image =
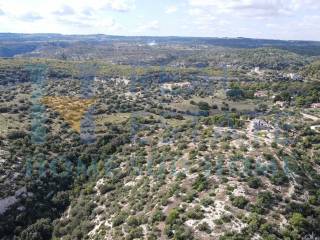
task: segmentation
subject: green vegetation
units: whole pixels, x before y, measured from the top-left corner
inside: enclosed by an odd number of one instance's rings
[[[320,111],[310,106],[320,101],[318,62],[304,53],[311,51],[288,43],[288,47],[235,48],[215,47],[205,40],[198,46],[178,40],[153,47],[145,45],[136,39],[134,43],[122,40],[118,58],[114,57],[114,44],[97,43],[93,50],[91,42],[71,42],[60,48],[53,44],[25,48],[20,58],[0,59],[0,202],[0,239],[36,240],[128,239],[172,239],[179,240],[204,239],[301,239],[320,236],[320,174],[320,141],[318,130]],[[29,52],[35,47],[40,51]]]

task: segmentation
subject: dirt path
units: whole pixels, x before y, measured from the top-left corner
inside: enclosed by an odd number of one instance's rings
[[[311,119],[311,120],[316,121],[320,120],[320,118],[309,114],[304,113],[300,113],[306,118]]]
[[[314,125],[310,127],[311,129],[315,131],[320,132],[320,125]]]

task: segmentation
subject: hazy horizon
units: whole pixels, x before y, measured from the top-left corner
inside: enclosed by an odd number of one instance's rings
[[[181,0],[154,2],[143,0],[106,0],[102,1],[94,0],[71,0],[67,2],[60,0],[53,1],[39,0],[6,1],[0,0],[0,32],[35,33],[53,33],[82,35],[101,34],[124,36],[165,36],[235,38],[239,37],[261,39],[297,40],[320,41],[319,20],[320,1],[311,0],[262,0],[258,1],[248,0],[235,1],[231,0],[222,1],[214,0]]]
[[[320,42],[320,40],[305,39],[286,39],[266,38],[261,38],[246,36],[231,37],[225,36],[218,37],[216,36],[197,36],[177,35],[122,35],[114,34],[100,33],[80,34],[67,34],[55,32],[36,32],[32,33],[14,32],[0,32],[0,34],[19,34],[24,35],[22,34],[29,35],[52,35],[73,36],[92,36],[99,35],[117,37],[140,37],[161,38],[202,38],[223,39],[246,39],[261,40],[282,41],[297,41],[316,42]]]

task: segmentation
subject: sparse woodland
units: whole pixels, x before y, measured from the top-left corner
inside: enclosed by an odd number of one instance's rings
[[[181,43],[182,49],[170,52],[175,46],[170,44],[153,48],[144,46],[140,63],[133,65],[135,48],[128,42],[125,50],[132,50],[133,55],[123,53],[120,60],[112,56],[107,48],[97,52],[91,52],[91,61],[87,59],[90,52],[84,45],[76,52],[77,45],[65,46],[64,55],[52,55],[52,49],[46,49],[35,57],[31,52],[16,58],[0,59],[0,239],[32,240],[121,239],[173,239],[177,240],[208,239],[230,240],[235,239],[309,239],[320,236],[320,136],[319,132],[320,110],[310,106],[320,102],[319,64],[311,57],[296,49],[256,48],[227,48],[211,46],[194,52],[192,46]],[[292,72],[303,78],[298,80],[290,79],[285,75]],[[256,91],[266,92],[264,97],[256,97]],[[157,56],[148,60],[149,55]]]

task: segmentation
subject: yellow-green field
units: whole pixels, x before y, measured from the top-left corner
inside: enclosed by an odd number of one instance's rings
[[[72,128],[78,132],[80,132],[80,123],[83,116],[88,108],[89,107],[95,102],[95,99],[81,99],[73,97],[68,97],[64,96],[60,97],[52,97],[48,96],[50,97],[44,97],[41,102],[59,113],[64,120],[68,123],[69,123]]]
[[[257,105],[253,103],[249,100],[242,101],[235,101],[237,102],[227,100],[223,100],[219,98],[213,97],[206,97],[204,98],[196,96],[189,100],[184,100],[180,102],[176,103],[172,103],[171,106],[175,109],[182,111],[186,111],[195,112],[199,111],[199,106],[190,104],[190,100],[191,102],[192,100],[197,103],[202,102],[206,102],[210,105],[217,105],[219,109],[220,109],[223,104],[222,103],[224,102],[228,104],[230,109],[235,108],[240,111],[245,110],[254,110],[256,106]]]
[[[2,113],[1,115],[0,113],[0,135],[6,135],[8,132],[16,130],[21,130],[24,128],[24,124],[20,121],[19,120],[17,115],[15,114],[6,114]]]
[[[106,114],[98,115],[95,120],[96,124],[109,124],[107,123],[113,124],[117,124],[122,123],[129,119],[131,117],[131,113],[116,113],[114,114]]]

